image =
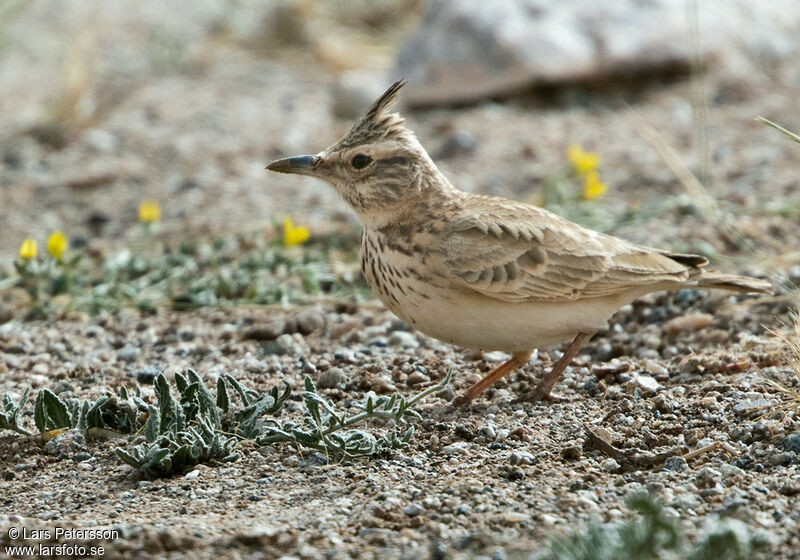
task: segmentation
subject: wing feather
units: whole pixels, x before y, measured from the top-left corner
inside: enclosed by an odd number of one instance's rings
[[[581,298],[610,296],[648,285],[685,282],[696,267],[706,263],[702,257],[691,255],[677,255],[673,258],[665,252],[627,242],[621,239],[591,231],[540,208],[497,198],[472,195],[465,199],[451,228],[435,252],[439,275],[460,286],[503,301],[569,301]]]

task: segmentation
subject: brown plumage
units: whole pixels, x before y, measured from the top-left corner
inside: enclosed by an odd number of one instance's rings
[[[462,401],[469,402],[489,385],[525,363],[535,349],[573,340],[562,358],[537,387],[536,396],[546,398],[556,380],[583,345],[620,307],[649,292],[690,287],[768,293],[770,284],[762,280],[707,271],[708,262],[703,256],[679,254],[638,245],[582,227],[541,208],[500,198],[465,193],[450,185],[399,115],[387,112],[405,82],[394,83],[366,112],[340,141],[317,155],[288,158],[269,164],[269,170],[310,175],[328,181],[356,211],[364,226],[361,251],[362,272],[375,293],[388,308],[422,332],[441,340],[466,347],[511,352],[511,359],[468,390]]]

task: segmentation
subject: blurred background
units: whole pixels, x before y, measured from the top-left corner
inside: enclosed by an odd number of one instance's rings
[[[355,218],[325,185],[309,179],[268,174],[264,165],[276,157],[320,151],[340,137],[365,106],[398,76],[409,78],[400,110],[450,180],[463,190],[503,196],[544,205],[588,225],[646,243],[705,252],[747,253],[755,247],[783,256],[800,235],[800,151],[784,136],[754,119],[760,114],[792,130],[800,131],[800,3],[793,0],[696,2],[687,0],[615,1],[477,0],[197,0],[191,1],[3,0],[0,11],[0,259],[10,262],[25,237],[43,240],[55,228],[65,231],[73,247],[119,245],[139,234],[137,208],[147,198],[160,203],[162,236],[196,237],[268,227],[290,214],[317,236],[335,227],[355,228]],[[589,192],[576,175],[569,149],[596,156],[601,189]]]

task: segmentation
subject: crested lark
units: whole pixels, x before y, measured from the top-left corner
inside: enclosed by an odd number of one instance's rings
[[[646,293],[687,287],[712,288],[744,292],[768,292],[769,284],[762,280],[705,271],[706,260],[703,256],[678,254],[639,245],[589,230],[540,208],[500,198],[461,192],[443,176],[400,115],[387,111],[406,81],[397,81],[375,102],[340,141],[318,154],[281,159],[268,164],[268,170],[312,176],[328,182],[357,213],[363,225],[360,268],[372,290],[389,309],[413,327],[434,338],[463,347],[508,352],[511,358],[469,389],[458,401],[467,404],[493,383],[527,363],[534,350],[572,340],[559,362],[545,375],[533,394],[538,398],[550,398],[553,385],[584,344],[620,308]]]

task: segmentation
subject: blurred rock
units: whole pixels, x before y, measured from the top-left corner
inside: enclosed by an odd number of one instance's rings
[[[474,136],[468,132],[464,131],[455,131],[447,136],[439,150],[435,155],[435,159],[447,159],[457,157],[463,157],[472,155],[477,147],[478,142]]]
[[[652,76],[662,74],[688,73],[693,53],[685,0],[624,0],[597,2],[589,0],[567,0],[560,2],[541,0],[462,0],[457,2],[434,0],[420,29],[408,40],[399,53],[395,74],[409,79],[408,91],[404,94],[408,103],[415,105],[463,103],[503,95],[517,94],[533,86],[557,83],[606,81],[614,77]],[[765,60],[778,61],[798,51],[796,37],[800,24],[800,4],[794,0],[780,0],[769,3],[754,3],[748,0],[730,0],[726,2],[698,2],[699,54],[704,61],[741,73],[763,65]]]

